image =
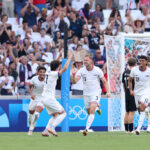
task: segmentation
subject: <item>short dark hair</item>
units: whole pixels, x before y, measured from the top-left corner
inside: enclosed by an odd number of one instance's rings
[[[46,68],[44,66],[40,66],[37,68],[38,72],[41,70],[45,70],[46,72]]]
[[[59,66],[61,63],[60,61],[55,60],[51,62],[50,65],[51,71],[55,71]]]
[[[128,65],[131,66],[135,66],[136,64],[136,58],[132,57],[128,58]]]
[[[144,55],[142,55],[138,58],[141,59],[145,59],[147,62],[148,58]]]

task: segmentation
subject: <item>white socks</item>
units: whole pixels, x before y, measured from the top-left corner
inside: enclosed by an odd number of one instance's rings
[[[145,116],[145,112],[141,112],[139,118],[137,130],[140,131],[144,121]]]
[[[51,128],[53,121],[54,117],[51,117],[48,122],[47,127],[46,125],[46,129]]]
[[[86,130],[88,130],[91,126],[95,116],[94,114],[90,114],[88,118],[86,126]]]
[[[30,126],[32,122],[33,116],[34,115],[29,113],[28,119],[29,125]]]
[[[62,122],[66,116],[66,113],[63,113],[55,117],[54,118],[52,125],[54,128]]]
[[[32,122],[34,125],[39,117],[39,112],[35,112],[35,115],[33,120]]]
[[[47,129],[50,128],[54,128],[55,130],[55,127],[61,123],[64,119],[66,117],[66,113],[61,113],[63,114],[60,114],[55,117],[50,118],[48,123],[46,127]]]

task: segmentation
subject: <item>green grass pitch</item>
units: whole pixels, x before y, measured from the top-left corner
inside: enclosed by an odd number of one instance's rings
[[[60,137],[49,136],[51,137],[42,137],[40,133],[35,132],[32,136],[28,136],[26,132],[20,133],[5,133],[1,132],[0,135],[0,150],[149,150],[150,148],[150,134],[143,132],[140,135],[126,134],[123,132],[100,132],[88,133],[88,135],[83,137],[82,133],[76,132],[62,133],[58,133]]]

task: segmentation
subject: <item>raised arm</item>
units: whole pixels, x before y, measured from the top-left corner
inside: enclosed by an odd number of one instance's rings
[[[68,59],[66,63],[63,68],[59,71],[59,75],[63,75],[61,74],[66,71],[69,65],[72,58],[72,52],[69,51],[68,54]]]
[[[20,13],[23,18],[25,14],[25,12],[27,9],[30,3],[28,2],[26,6],[25,4],[25,6],[21,11]]]

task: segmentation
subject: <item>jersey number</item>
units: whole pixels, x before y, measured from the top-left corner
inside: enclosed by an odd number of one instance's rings
[[[46,75],[45,83],[47,84],[48,79],[48,75]]]
[[[136,82],[139,82],[139,77],[136,77]]]

